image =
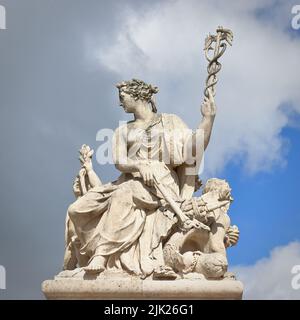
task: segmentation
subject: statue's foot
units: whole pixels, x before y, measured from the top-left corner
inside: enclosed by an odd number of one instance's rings
[[[102,256],[94,256],[91,261],[87,266],[83,268],[85,272],[91,274],[95,274],[100,273],[105,270],[105,268],[106,258]]]
[[[174,272],[172,268],[168,266],[160,266],[160,267],[155,269],[153,273],[153,280],[173,280],[177,279],[178,275]]]
[[[190,279],[205,280],[205,276],[203,274],[195,272],[190,272],[192,273],[182,274],[183,279]]]
[[[224,279],[235,280],[236,280],[236,277],[234,273],[230,272],[226,272],[223,277]]]

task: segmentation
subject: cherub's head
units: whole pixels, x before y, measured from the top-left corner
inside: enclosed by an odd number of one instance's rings
[[[136,109],[139,102],[147,103],[152,108],[152,112],[156,113],[157,111],[153,95],[158,92],[158,87],[150,85],[141,80],[135,79],[131,79],[133,80],[120,82],[116,86],[119,90],[120,105],[124,108],[125,112],[129,113],[133,113]]]
[[[228,200],[233,201],[233,199],[231,196],[231,189],[229,185],[226,180],[224,180],[216,178],[212,178],[208,180],[207,181],[203,189],[202,195],[203,194],[210,192],[218,192],[219,196],[219,200]]]

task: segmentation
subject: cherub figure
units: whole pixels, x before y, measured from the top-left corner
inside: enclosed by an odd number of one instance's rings
[[[230,204],[233,200],[231,196],[231,189],[226,181],[220,179],[214,178],[208,180],[204,187],[203,192],[201,197],[191,199],[183,203],[183,210],[187,215],[191,216],[205,224],[210,228],[209,232],[195,227],[188,231],[177,230],[170,238],[164,246],[164,256],[166,264],[174,269],[174,271],[183,276],[192,273],[200,274],[207,278],[221,278],[226,274],[228,264],[226,256],[226,248],[234,245],[238,242],[239,236],[239,229],[235,226],[230,226],[230,219],[228,212]]]

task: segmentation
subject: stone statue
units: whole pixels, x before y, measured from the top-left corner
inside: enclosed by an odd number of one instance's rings
[[[164,262],[163,253],[163,244],[165,240],[176,225],[189,229],[194,227],[202,228],[209,232],[208,227],[200,221],[195,219],[191,220],[180,207],[185,200],[191,199],[195,188],[195,175],[187,176],[185,172],[184,156],[181,152],[190,132],[184,122],[177,115],[167,114],[158,114],[156,108],[153,97],[158,89],[140,80],[133,79],[117,85],[119,90],[120,102],[125,111],[134,115],[134,120],[116,130],[113,149],[116,167],[122,173],[116,182],[103,185],[93,170],[91,157],[81,158],[82,166],[74,186],[78,199],[68,208],[68,216],[75,231],[72,242],[75,247],[80,246],[78,264],[83,267],[86,273],[99,273],[108,268],[120,268],[128,272],[145,277],[149,276],[158,268],[164,267],[170,272]],[[199,126],[204,132],[204,150],[208,144],[215,115],[215,103],[211,94],[209,98],[205,98],[202,108],[203,118]],[[158,159],[159,153],[163,156],[167,153],[171,157],[168,162]],[[175,129],[180,132],[174,140],[172,135],[165,134]],[[130,148],[136,150],[132,157],[128,159],[128,152]],[[147,139],[159,135],[161,139]],[[88,265],[82,265],[81,261],[87,261]],[[65,268],[71,263],[66,261]],[[176,153],[169,149],[177,149]],[[76,192],[80,186],[80,194]],[[84,145],[82,149],[89,148]]]
[[[89,279],[109,279],[118,271],[125,277],[134,277],[156,281],[186,279],[216,279],[235,278],[227,270],[228,264],[226,254],[226,249],[236,244],[239,238],[239,229],[235,226],[231,226],[228,212],[230,204],[233,200],[230,187],[226,181],[214,178],[207,181],[200,197],[193,194],[202,186],[198,176],[198,170],[205,150],[209,143],[216,113],[215,96],[216,75],[222,68],[218,60],[226,48],[225,42],[231,44],[232,32],[219,26],[216,36],[209,36],[204,47],[209,64],[204,99],[201,109],[202,118],[196,131],[191,131],[181,118],[173,114],[160,114],[155,102],[154,95],[158,92],[158,88],[141,80],[134,79],[117,84],[120,103],[125,112],[133,114],[133,119],[115,130],[112,149],[115,166],[120,172],[119,179],[104,185],[93,169],[92,159],[93,153],[89,146],[83,145],[79,152],[81,166],[73,185],[76,201],[69,206],[66,221],[66,245],[64,261],[64,270],[58,277]],[[214,56],[210,58],[208,52],[214,49]]]

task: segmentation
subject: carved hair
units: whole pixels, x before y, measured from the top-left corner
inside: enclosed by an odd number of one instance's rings
[[[124,81],[116,85],[120,92],[123,92],[128,94],[133,98],[136,100],[144,100],[150,103],[152,107],[152,111],[156,113],[158,111],[157,110],[153,94],[155,94],[159,91],[157,87],[150,84],[148,84],[141,80],[135,79],[133,79],[129,81]]]
[[[223,198],[227,191],[231,192],[231,189],[229,185],[226,180],[219,179],[217,178],[210,178],[212,179],[208,179],[203,189],[203,194],[213,191],[215,191],[219,192],[220,196],[220,200],[223,200]],[[225,198],[224,200],[226,200]]]

